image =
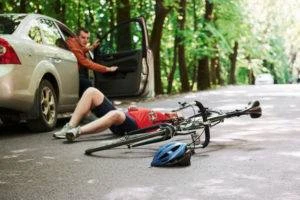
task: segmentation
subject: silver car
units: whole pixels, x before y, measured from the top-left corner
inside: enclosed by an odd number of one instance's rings
[[[56,124],[57,117],[73,111],[78,100],[79,81],[77,61],[73,53],[69,51],[66,45],[65,40],[69,37],[74,35],[65,25],[54,19],[46,16],[35,14],[0,14],[0,119],[4,124],[8,121],[14,121],[25,120],[28,124],[31,130],[40,132],[53,130]],[[118,72],[111,74],[90,73],[94,86],[101,90],[109,97],[140,96],[153,96],[153,62],[152,53],[149,48],[147,32],[145,22],[143,18],[137,18],[119,25],[106,34],[101,39],[101,47],[97,48],[94,53],[94,61],[108,66],[117,65],[119,68]]]
[[[28,15],[22,14],[2,14],[0,18],[0,112],[1,120],[5,123],[6,120],[21,118],[28,120],[28,124],[31,129],[35,131],[43,131],[52,130],[55,126],[58,112],[64,112],[73,110],[78,100],[78,90],[79,86],[77,60],[73,53],[70,52],[63,43],[65,39],[73,34],[66,26],[54,19],[45,16],[32,14]]]

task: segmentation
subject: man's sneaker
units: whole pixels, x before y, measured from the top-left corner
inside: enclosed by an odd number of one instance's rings
[[[79,125],[78,127],[70,129],[66,134],[66,137],[69,142],[73,142],[76,138],[80,136],[81,132],[80,127]]]
[[[59,131],[55,132],[53,135],[54,138],[60,139],[64,139],[66,138],[66,134],[69,130],[73,128],[73,127],[70,126],[68,122],[67,124],[65,124],[63,128]]]

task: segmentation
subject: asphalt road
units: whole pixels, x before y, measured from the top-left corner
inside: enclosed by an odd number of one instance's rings
[[[122,148],[96,153],[93,157],[84,155],[84,150],[98,145],[112,139],[112,135],[108,131],[100,134],[81,138],[78,142],[71,144],[67,143],[63,140],[52,140],[52,132],[35,134],[28,131],[25,126],[0,128],[0,199],[6,200],[17,199],[33,200],[54,199],[69,199],[92,200],[96,199],[113,200],[153,199],[192,200],[196,199],[227,200],[251,200],[269,199],[276,200],[300,200],[300,84],[297,85],[239,86],[222,88],[205,92],[191,93],[165,98],[161,97],[151,102],[138,103],[139,106],[144,106],[163,109],[171,109],[176,107],[178,101],[191,101],[197,99],[210,108],[227,109],[243,108],[251,100],[260,100],[263,111],[263,117],[256,119],[252,119],[247,116],[229,119],[211,129],[211,144],[206,149],[197,149],[191,160],[191,166],[179,168],[155,168],[150,166],[153,154],[162,143],[131,149]],[[187,141],[187,138],[175,138],[175,140]]]

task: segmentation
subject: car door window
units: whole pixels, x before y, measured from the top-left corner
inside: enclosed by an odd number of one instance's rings
[[[142,33],[141,28],[138,22],[131,22],[133,23],[128,23],[122,24],[115,29],[111,32],[106,35],[101,41],[101,45],[99,49],[99,54],[101,55],[114,54],[122,52],[132,51],[137,50],[141,50],[142,48]]]
[[[118,25],[111,30],[100,39],[100,47],[98,47],[94,53],[94,61],[106,66],[118,66],[118,70],[114,73],[95,73],[95,86],[99,89],[106,95],[110,97],[125,96],[134,96],[141,95],[146,89],[150,71],[148,63],[146,60],[149,55],[149,61],[152,61],[151,55],[149,51],[147,51],[148,47],[147,29],[143,18],[136,18],[126,22],[124,22]]]
[[[60,23],[57,23],[57,25],[63,37],[64,41],[62,44],[63,44],[63,45],[62,49],[63,48],[70,51],[65,41],[69,38],[72,37],[74,37],[75,36],[73,32],[68,29],[67,27]]]
[[[26,15],[22,14],[18,15],[8,14],[1,14],[0,17],[0,34],[11,34],[16,30],[20,23]]]
[[[42,44],[42,38],[40,30],[41,29],[37,26],[32,26],[29,30],[28,35],[32,40],[39,44]]]
[[[40,19],[40,25],[44,40],[45,43],[49,45],[58,46],[56,47],[64,48],[64,41],[59,32],[59,31],[55,25],[53,21],[46,19]]]
[[[70,37],[74,37],[75,35],[71,32],[72,31],[67,28],[67,27],[60,23],[57,23],[57,25],[59,28],[65,40],[69,38]]]

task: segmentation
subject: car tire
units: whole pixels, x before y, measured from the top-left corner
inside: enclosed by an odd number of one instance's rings
[[[28,126],[31,131],[38,132],[44,132],[53,130],[56,124],[57,120],[57,96],[53,87],[51,83],[47,80],[42,80],[37,91],[34,109],[37,115],[37,118],[33,120],[28,121]]]

